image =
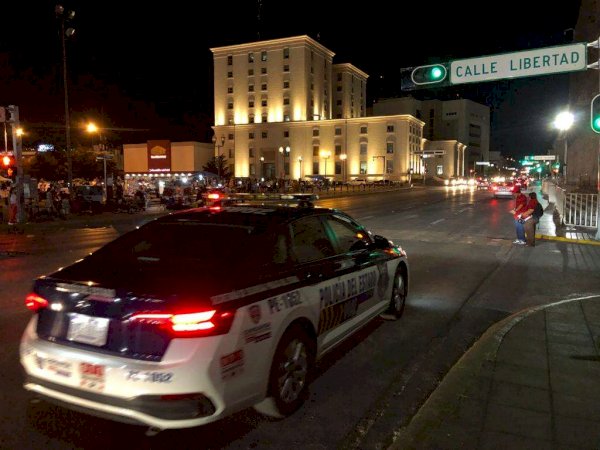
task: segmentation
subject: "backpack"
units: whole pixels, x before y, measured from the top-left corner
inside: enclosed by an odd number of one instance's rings
[[[535,218],[539,220],[543,214],[544,211],[542,205],[538,202],[534,210],[533,215]]]

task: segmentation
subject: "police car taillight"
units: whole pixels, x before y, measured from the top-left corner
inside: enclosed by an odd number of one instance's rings
[[[48,300],[34,293],[31,293],[26,296],[25,303],[27,308],[32,311],[35,312],[48,306]]]
[[[133,321],[143,322],[167,330],[176,337],[193,337],[224,334],[229,331],[235,315],[233,311],[222,311],[211,310],[198,312],[172,314],[166,313],[142,313],[136,314],[129,319]]]

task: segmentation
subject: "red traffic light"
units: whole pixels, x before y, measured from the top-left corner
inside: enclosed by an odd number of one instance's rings
[[[6,155],[2,158],[2,160],[3,166],[6,167],[10,166],[12,161],[10,156]]]

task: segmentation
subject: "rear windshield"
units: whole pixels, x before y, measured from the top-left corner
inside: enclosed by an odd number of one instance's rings
[[[150,224],[121,237],[94,253],[94,257],[113,260],[117,262],[130,261],[137,263],[173,264],[193,260],[195,264],[206,266],[217,265],[239,266],[260,260],[264,261],[267,255],[272,252],[274,239],[252,227],[226,224],[190,222],[160,222]]]

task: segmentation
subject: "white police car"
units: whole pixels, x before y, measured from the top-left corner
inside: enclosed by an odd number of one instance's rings
[[[299,408],[306,396],[307,382],[315,360],[381,313],[395,317],[402,315],[408,291],[408,264],[405,252],[381,236],[374,236],[344,213],[325,208],[265,206],[224,206],[220,210],[198,209],[175,213],[156,220],[113,241],[81,261],[48,276],[37,279],[25,303],[35,313],[23,334],[20,352],[26,375],[25,388],[44,398],[70,408],[106,418],[161,429],[190,427],[212,422],[250,405],[269,415],[283,417]]]

